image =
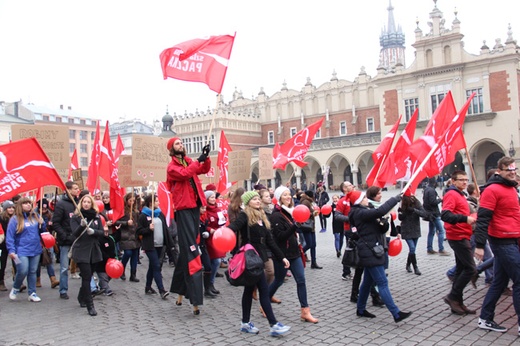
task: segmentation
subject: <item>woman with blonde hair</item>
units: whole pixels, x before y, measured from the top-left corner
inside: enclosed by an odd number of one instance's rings
[[[76,239],[71,247],[72,257],[81,271],[81,285],[77,298],[81,307],[87,307],[89,316],[96,316],[97,314],[93,302],[90,288],[90,284],[94,270],[94,265],[99,262],[103,261],[102,253],[99,244],[99,238],[104,237],[104,229],[108,227],[103,225],[98,207],[94,199],[91,195],[85,195],[80,200],[78,204],[79,210],[77,208],[74,215],[70,220],[70,224],[72,233]]]
[[[9,295],[10,300],[15,300],[25,278],[27,275],[28,295],[28,300],[32,302],[40,302],[41,298],[36,295],[36,274],[39,264],[42,251],[42,247],[40,235],[40,227],[44,221],[32,208],[32,201],[25,197],[18,200],[15,207],[15,211],[8,224],[6,242],[9,256],[14,262],[16,266],[16,274],[11,292]]]

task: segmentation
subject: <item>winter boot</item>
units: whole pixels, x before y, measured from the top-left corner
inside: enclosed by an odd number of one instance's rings
[[[414,253],[412,256],[412,265],[414,269],[414,273],[417,275],[421,275],[422,274],[419,269],[417,263],[416,255]]]
[[[37,277],[36,286],[37,287],[43,287],[41,285],[41,281],[40,277]]]
[[[315,261],[311,263],[311,269],[323,269],[323,267],[318,265],[317,262],[316,263]]]
[[[306,308],[301,308],[301,319],[302,321],[314,323],[314,324],[319,322],[319,320],[313,317],[310,312],[310,308],[308,307],[304,307]]]
[[[412,254],[409,253],[408,256],[406,266],[406,270],[408,273],[412,273],[411,264],[412,258]]]
[[[371,292],[372,302],[373,306],[382,307],[386,306],[384,305],[386,304],[382,301],[381,297],[375,288],[376,287],[372,287]]]
[[[132,271],[131,274],[129,281],[132,282],[139,282],[140,280],[136,278],[136,271]]]
[[[96,316],[97,314],[96,309],[95,311],[94,305],[92,300],[89,301],[91,302],[87,302],[87,306],[88,314],[91,316]]]
[[[210,279],[211,273],[209,272],[204,272],[204,277],[203,275],[204,281],[204,296],[210,298],[215,298],[216,296],[216,294],[211,291],[211,286]]]
[[[55,276],[51,276],[50,279],[51,284],[51,288],[55,288],[55,287],[59,286],[59,280],[57,280]]]

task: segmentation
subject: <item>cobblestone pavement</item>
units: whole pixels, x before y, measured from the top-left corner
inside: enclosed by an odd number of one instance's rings
[[[269,323],[260,315],[258,302],[254,302],[251,319],[260,330],[258,336],[239,332],[241,313],[240,305],[242,289],[230,286],[223,278],[217,278],[216,286],[221,292],[218,298],[205,300],[199,316],[194,316],[186,300],[182,306],[176,306],[174,294],[163,300],[158,296],[144,295],[144,283],[147,266],[146,255],[138,269],[139,283],[117,280],[110,283],[116,295],[96,297],[94,302],[99,316],[90,318],[85,309],[80,308],[76,298],[81,280],[68,279],[70,300],[61,300],[57,289],[51,289],[47,275],[42,273],[42,287],[36,291],[43,301],[39,303],[28,302],[24,293],[15,301],[9,301],[8,292],[0,292],[0,345],[121,345],[149,343],[155,345],[300,345],[486,345],[511,345],[519,343],[516,319],[511,297],[502,296],[497,307],[495,321],[510,329],[505,333],[488,332],[477,328],[477,316],[454,316],[442,299],[448,292],[451,285],[444,272],[454,264],[454,256],[444,257],[426,254],[427,223],[423,223],[418,249],[418,262],[422,276],[407,273],[404,268],[408,249],[404,242],[401,255],[391,258],[388,278],[391,291],[397,305],[404,311],[413,311],[413,316],[397,325],[386,308],[371,307],[369,298],[368,310],[378,316],[374,319],[358,318],[355,314],[355,305],[349,301],[351,282],[341,280],[341,264],[334,250],[330,220],[327,232],[317,234],[317,259],[323,270],[305,268],[309,303],[313,315],[320,319],[318,324],[302,323],[299,318],[300,311],[294,279],[290,279],[278,290],[277,297],[284,301],[273,307],[279,321],[292,327],[290,333],[278,339],[268,336]],[[479,309],[487,289],[483,278],[479,278],[477,290],[469,286],[464,292],[467,307]],[[165,286],[169,287],[173,270],[166,263],[163,272]],[[13,284],[9,274],[6,280],[8,288]],[[384,197],[395,195],[396,191],[385,192]],[[446,242],[446,249],[451,250]]]

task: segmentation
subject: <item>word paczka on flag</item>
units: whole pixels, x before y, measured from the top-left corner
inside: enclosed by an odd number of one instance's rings
[[[164,50],[160,55],[160,60],[164,79],[171,78],[188,81],[205,83],[212,90],[220,94],[222,89],[235,36],[225,35],[220,36],[212,36],[208,38],[198,38],[178,44],[173,47]]]
[[[273,169],[278,169],[285,170],[286,165],[290,162],[293,162],[300,167],[305,167],[308,163],[303,161],[304,158],[317,132],[321,127],[325,117],[322,117],[321,119],[300,131],[288,140],[281,146],[277,143],[275,145],[273,149]]]
[[[11,198],[18,194],[44,186],[53,185],[65,190],[66,188],[55,168],[35,138],[29,138],[2,145],[0,145],[0,201],[6,200]]]

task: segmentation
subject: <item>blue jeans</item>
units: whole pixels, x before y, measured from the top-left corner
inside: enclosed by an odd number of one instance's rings
[[[314,232],[304,232],[303,235],[304,235],[305,243],[306,243],[304,247],[303,246],[303,251],[305,252],[310,249],[312,263],[316,263],[316,233]]]
[[[371,288],[373,284],[377,285],[378,290],[381,297],[386,306],[393,316],[394,318],[398,317],[399,309],[395,304],[392,297],[388,286],[388,282],[383,265],[370,267],[364,267],[364,276],[363,281],[360,287],[359,295],[357,305],[357,310],[361,313],[366,310],[367,299],[370,294]]]
[[[27,278],[28,292],[29,295],[36,292],[36,274],[40,261],[40,254],[35,256],[19,256],[20,263],[16,265],[16,274],[13,286],[14,289],[19,290],[22,284],[26,276]]]
[[[412,239],[407,239],[405,240],[409,248],[409,252],[410,254],[414,254],[416,253],[416,249],[418,241],[418,238],[414,238]]]
[[[493,255],[488,243],[486,242],[484,250],[484,254],[483,261],[477,267],[477,272],[480,273],[485,272],[485,283],[491,283],[493,278],[493,268],[494,260]],[[448,270],[446,274],[449,277],[454,278],[456,270],[456,266],[454,266]],[[473,252],[476,246],[474,239],[474,235],[472,235],[470,240]]]
[[[139,257],[139,248],[135,249],[128,249],[124,250],[124,253],[122,259],[122,263],[125,269],[128,262],[130,259],[130,263],[131,273],[136,273],[137,265]]]
[[[446,235],[444,227],[442,222],[440,216],[436,216],[433,221],[429,221],[429,229],[427,241],[427,250],[432,252],[433,248],[433,242],[434,236],[437,230],[438,240],[438,245],[439,251],[443,251],[444,249],[444,244],[443,244]]]
[[[68,289],[68,273],[69,261],[68,254],[70,247],[70,245],[63,245],[65,246],[60,246],[60,254],[59,252],[60,260],[60,265],[59,292],[60,294],[67,293]]]
[[[297,293],[300,304],[302,308],[308,307],[306,287],[305,276],[304,270],[303,263],[301,258],[297,258],[289,260],[291,272],[296,282],[297,288]],[[269,287],[269,297],[272,298],[278,289],[284,282],[288,269],[284,267],[283,262],[277,260],[273,260],[275,271],[275,278],[273,282]]]
[[[484,299],[480,316],[481,319],[488,320],[494,320],[496,305],[504,290],[507,286],[510,278],[513,282],[513,304],[517,318],[517,322],[520,326],[520,253],[518,248],[518,244],[499,245],[490,243],[491,250],[493,251],[495,260],[494,265],[494,275],[492,283]]]
[[[213,284],[214,284],[216,276],[217,273],[219,268],[220,268],[221,258],[211,259],[211,270],[210,283]]]
[[[343,246],[344,238],[344,233],[343,231],[339,233],[334,233],[334,242],[336,251],[341,251]]]
[[[154,280],[159,290],[163,292],[164,288],[162,279],[160,258],[162,251],[162,247],[155,247],[155,249],[146,251],[145,252],[149,260],[149,265],[148,270],[146,276],[146,283],[145,288],[151,288],[152,280]]]

